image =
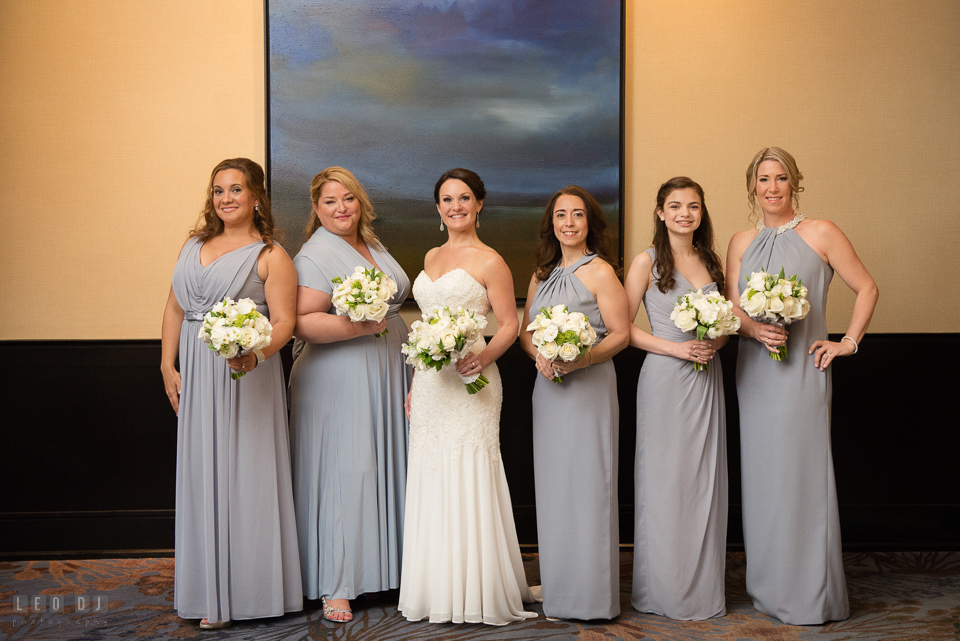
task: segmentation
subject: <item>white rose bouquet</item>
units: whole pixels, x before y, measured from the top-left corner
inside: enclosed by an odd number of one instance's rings
[[[417,371],[425,371],[429,369],[440,371],[443,366],[459,361],[482,335],[483,330],[487,324],[486,317],[477,315],[473,312],[462,308],[452,311],[446,306],[422,314],[422,320],[416,321],[412,324],[407,343],[402,346],[401,350],[407,357],[406,362],[414,366]],[[489,380],[481,373],[465,377],[461,376],[469,394],[475,394],[488,384]]]
[[[336,284],[332,294],[333,304],[338,314],[348,316],[352,322],[369,321],[379,322],[385,317],[389,309],[388,301],[397,291],[397,285],[391,278],[375,268],[366,269],[357,265],[353,274],[345,279],[340,277],[333,278],[332,282]],[[387,334],[389,330],[385,330],[377,335],[377,338]]]
[[[532,340],[539,353],[552,362],[558,358],[566,362],[571,362],[583,357],[597,341],[597,334],[589,322],[589,318],[579,312],[570,312],[566,305],[559,304],[552,307],[541,307],[540,312],[525,330],[533,332]],[[563,382],[563,376],[554,376],[553,383]]]
[[[198,338],[208,345],[206,346],[226,359],[268,346],[272,340],[272,326],[267,318],[257,311],[255,303],[248,297],[236,302],[227,297],[214,306],[205,316]],[[237,380],[243,376],[246,372],[231,372],[230,379]]]
[[[686,332],[695,332],[697,340],[712,339],[735,333],[739,330],[741,324],[740,319],[732,312],[733,304],[718,291],[705,292],[701,289],[679,296],[670,318],[679,329]],[[694,362],[695,371],[709,371],[709,362],[703,364]]]
[[[774,276],[764,271],[754,272],[747,278],[748,287],[741,295],[739,303],[744,312],[760,322],[768,322],[781,326],[803,319],[810,312],[810,304],[806,299],[808,292],[796,275],[786,278],[782,267],[779,276]],[[787,344],[779,347],[777,352],[770,352],[770,358],[779,361],[788,358]]]

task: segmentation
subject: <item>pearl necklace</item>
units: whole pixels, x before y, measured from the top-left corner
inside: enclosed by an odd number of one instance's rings
[[[798,212],[792,220],[776,228],[776,235],[780,235],[786,231],[795,227],[806,218],[805,214]],[[765,226],[762,218],[755,224],[758,231],[762,232],[766,229],[772,229]]]

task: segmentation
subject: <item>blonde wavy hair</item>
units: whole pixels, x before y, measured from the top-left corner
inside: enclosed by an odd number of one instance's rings
[[[359,200],[361,207],[360,221],[358,227],[358,235],[361,240],[369,245],[381,249],[386,249],[374,232],[372,223],[376,216],[371,200],[362,185],[350,171],[338,166],[332,166],[323,170],[312,179],[310,191],[312,204],[317,206],[323,189],[328,182],[338,182]],[[310,221],[306,227],[307,238],[311,237],[322,225],[316,213],[311,208]]]
[[[805,190],[799,183],[804,179],[795,160],[791,154],[779,147],[768,147],[760,150],[755,156],[748,167],[746,173],[747,198],[750,208],[750,220],[759,214],[756,199],[757,172],[759,165],[766,161],[776,161],[782,166],[787,175],[791,190],[791,202],[795,211],[799,211],[799,194]]]

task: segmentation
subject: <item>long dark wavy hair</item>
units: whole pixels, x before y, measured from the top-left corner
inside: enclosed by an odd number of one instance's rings
[[[588,229],[586,242],[588,253],[594,253],[611,265],[619,276],[622,271],[619,267],[618,261],[611,249],[612,243],[601,208],[593,196],[583,188],[576,185],[569,185],[556,192],[547,204],[540,224],[537,263],[535,274],[538,281],[544,281],[556,267],[562,257],[561,245],[555,234],[553,224],[553,215],[557,200],[564,195],[577,196],[583,201],[587,216]]]
[[[207,189],[206,201],[196,225],[189,235],[204,242],[224,232],[224,222],[217,216],[213,203],[213,184],[216,176],[219,172],[232,169],[240,171],[244,175],[245,185],[253,194],[258,203],[255,210],[253,222],[264,243],[269,246],[280,240],[281,234],[275,227],[270,202],[265,187],[264,171],[259,164],[247,158],[235,158],[224,160],[217,164],[211,173]]]
[[[693,246],[701,261],[705,266],[720,292],[724,292],[724,277],[721,259],[714,247],[714,234],[702,187],[698,183],[687,177],[682,176],[673,178],[662,184],[658,191],[654,219],[655,228],[653,242],[656,255],[654,261],[654,271],[658,275],[657,286],[662,293],[666,293],[675,286],[675,263],[668,232],[665,222],[659,218],[658,212],[662,212],[667,198],[673,191],[689,188],[694,190],[699,195],[701,202],[701,221],[693,236]]]

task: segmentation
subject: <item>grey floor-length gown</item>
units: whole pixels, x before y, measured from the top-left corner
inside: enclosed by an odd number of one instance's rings
[[[397,310],[410,291],[408,279],[400,266],[386,251],[367,245],[379,268],[396,282],[398,290],[392,299],[386,321],[389,332],[383,337],[368,336],[324,344],[307,343],[294,364],[290,379],[292,460],[304,594],[312,600],[320,597],[352,599],[360,595],[399,587],[407,459],[407,429],[404,404],[411,373],[400,350],[408,331]],[[358,265],[367,268],[374,266],[340,237],[320,227],[302,247],[295,260],[299,285],[331,294],[334,286],[332,278],[350,276]]]
[[[619,582],[618,457],[619,416],[616,373],[612,359],[566,374],[562,383],[553,383],[537,373],[533,397],[533,445],[538,533],[544,614],[551,617],[579,619],[611,619],[620,614]],[[588,254],[567,268],[557,267],[538,287],[530,308],[530,322],[542,308],[565,303],[570,312],[585,313],[599,338],[606,332],[596,299],[574,272],[595,258],[596,254]]]
[[[743,255],[738,286],[742,293],[751,272],[762,270],[777,274],[783,266],[787,276],[797,274],[808,289],[809,316],[788,326],[788,359],[778,362],[769,358],[767,350],[757,340],[739,340],[737,391],[739,396],[744,536],[747,563],[746,588],[758,610],[790,624],[815,624],[848,618],[849,610],[842,560],[838,510],[831,447],[831,367],[821,373],[807,351],[814,340],[827,339],[826,301],[833,270],[792,228],[777,236],[776,228],[766,228],[750,243]]]
[[[724,580],[728,502],[725,406],[720,358],[712,358],[709,371],[696,371],[691,361],[648,352],[641,369],[637,394],[637,437],[635,479],[635,538],[632,604],[635,609],[683,620],[697,620],[725,614]],[[675,269],[675,287],[663,294],[655,284],[644,293],[643,300],[654,336],[678,343],[696,339],[694,334],[680,330],[669,318],[679,297],[695,288]],[[717,291],[716,283],[709,283],[703,291]],[[655,259],[655,250],[649,249],[650,258]]]
[[[182,385],[179,410],[175,537],[175,577],[174,606],[181,617],[217,621],[279,616],[303,607],[292,492],[284,383],[280,358],[276,354],[238,380],[231,380],[227,362],[198,338],[204,316],[227,295],[235,300],[251,298],[268,318],[263,283],[257,274],[257,259],[265,244],[259,241],[229,252],[203,268],[200,263],[200,240],[189,240],[182,250],[173,275],[173,291],[185,315],[180,334],[179,356]]]

